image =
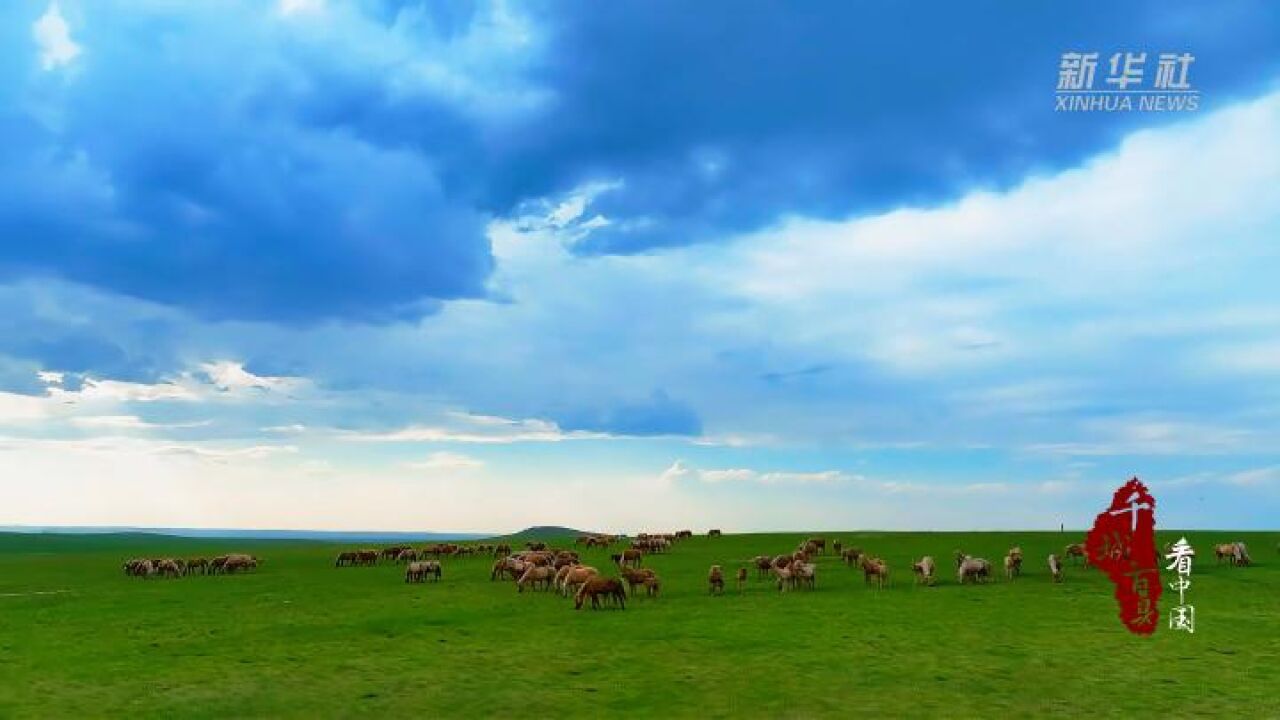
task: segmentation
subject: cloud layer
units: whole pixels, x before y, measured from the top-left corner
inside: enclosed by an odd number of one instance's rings
[[[1277,508],[1279,317],[1273,277],[1280,264],[1280,26],[1274,5],[1244,2],[1205,18],[1158,3],[1071,9],[935,6],[928,27],[902,10],[831,4],[807,14],[783,5],[670,7],[629,3],[536,6],[310,2],[121,5],[65,1],[0,10],[5,62],[0,68],[0,472],[21,490],[0,522],[492,529],[539,523],[650,530],[655,518],[740,529],[812,527],[1051,527],[1088,521],[1099,498],[1135,472],[1167,495],[1170,523],[1263,527]],[[1072,47],[1195,49],[1204,110],[1180,116],[1052,113],[1057,53]]]

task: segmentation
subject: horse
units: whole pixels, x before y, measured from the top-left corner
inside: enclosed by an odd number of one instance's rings
[[[636,569],[624,567],[621,570],[622,578],[628,585],[628,589],[634,594],[636,587],[642,585],[650,578],[655,576],[654,571],[648,568]]]
[[[607,578],[596,575],[590,578],[580,587],[575,597],[575,609],[580,611],[586,599],[590,597],[592,609],[601,609],[600,598],[616,603],[619,609],[625,609],[626,592],[621,581],[616,578]]]
[[[1053,582],[1058,583],[1063,581],[1062,567],[1056,554],[1050,554],[1048,557],[1048,565],[1052,576]]]
[[[1077,557],[1083,559],[1085,566],[1089,565],[1088,557],[1084,543],[1073,543],[1064,546],[1064,556],[1074,561]]]
[[[794,563],[791,568],[793,575],[792,580],[795,587],[806,587],[809,589],[815,589],[816,583],[816,565],[812,563]]]
[[[712,565],[709,571],[708,577],[709,589],[709,594],[722,594],[724,589],[724,579],[722,569],[720,565]]]
[[[915,576],[917,584],[925,584],[931,586],[934,584],[935,563],[931,556],[924,556],[921,560],[913,564],[912,569]]]
[[[991,564],[984,559],[966,556],[960,563],[957,569],[957,579],[960,584],[964,584],[966,581],[973,580],[975,583],[980,581],[984,582],[990,577],[991,571]]]
[[[860,559],[860,565],[864,575],[864,582],[870,584],[873,578],[877,585],[877,589],[882,589],[888,581],[888,568],[886,563],[880,558],[870,558],[863,555]]]
[[[526,586],[530,586],[537,590],[537,585],[542,585],[544,590],[549,589],[554,578],[554,570],[546,566],[533,566],[527,568],[517,582],[517,586],[518,592],[522,592]]]
[[[564,597],[568,597],[584,583],[591,578],[599,574],[595,567],[577,565],[579,566],[566,566],[563,578],[559,578],[560,586],[560,592]]]
[[[1022,560],[1021,550],[1016,548],[1008,553],[1004,559],[1004,566],[1007,579],[1012,580],[1020,575]]]

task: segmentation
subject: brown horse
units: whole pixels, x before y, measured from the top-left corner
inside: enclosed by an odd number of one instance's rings
[[[238,571],[256,570],[260,561],[256,557],[244,554],[232,554],[227,557],[222,566],[222,571],[226,573],[234,573]]]
[[[402,552],[410,548],[407,546],[401,546],[394,546],[383,549],[380,553],[380,557],[384,559],[389,559],[396,560]]]
[[[1005,572],[1007,579],[1012,580],[1019,576],[1021,572],[1022,560],[1022,553],[1020,548],[1015,547],[1011,549],[1004,559]]]
[[[1088,557],[1084,543],[1072,543],[1064,546],[1064,556],[1073,561],[1078,558],[1083,559],[1085,567],[1089,565]]]
[[[641,566],[643,554],[641,550],[633,548],[627,548],[621,553],[619,565],[623,567],[631,567],[638,568]]]
[[[647,598],[656,599],[660,591],[660,579],[655,575],[648,577],[644,582]]]
[[[564,597],[568,597],[574,593],[581,585],[591,578],[599,574],[595,567],[577,565],[579,566],[569,566],[565,568],[563,577],[558,579],[560,584],[559,589],[561,593]]]
[[[709,571],[708,577],[709,589],[709,593],[714,594],[722,594],[724,589],[724,578],[722,569],[720,565],[712,565]]]
[[[616,578],[607,578],[596,575],[590,578],[580,587],[575,597],[575,609],[580,610],[586,599],[590,597],[592,609],[601,609],[600,598],[613,602],[621,609],[625,609],[626,594],[622,581]]]
[[[1215,547],[1215,554],[1219,554],[1219,561],[1224,554],[1234,566],[1248,566],[1252,562],[1244,542],[1234,542],[1223,545],[1219,545]]]
[[[504,557],[495,561],[491,573],[491,580],[504,579],[518,580],[531,565],[521,560],[511,557]]]
[[[636,587],[643,585],[650,578],[655,576],[654,571],[647,568],[635,569],[624,566],[621,570],[622,577],[628,585],[628,589],[634,594]]]
[[[517,586],[518,592],[523,592],[524,588],[527,586],[537,589],[540,584],[544,590],[549,589],[554,578],[555,571],[551,568],[547,566],[533,566],[527,568],[517,582]]]
[[[1225,559],[1232,564],[1236,564],[1236,543],[1224,543],[1213,546],[1216,558],[1219,564]]]
[[[881,558],[871,558],[864,555],[860,559],[860,565],[864,575],[864,582],[869,584],[874,580],[878,589],[882,589],[889,580],[889,570],[886,563]]]

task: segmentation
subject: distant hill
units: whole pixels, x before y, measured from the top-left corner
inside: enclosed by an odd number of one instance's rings
[[[591,533],[587,531],[561,526],[533,526],[509,535],[503,536],[503,538],[523,540],[568,537],[572,537]]]

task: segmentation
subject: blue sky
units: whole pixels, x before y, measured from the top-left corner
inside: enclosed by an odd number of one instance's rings
[[[1137,473],[1161,501],[1160,524],[1187,527],[1275,527],[1280,497],[1280,71],[1280,12],[1273,3],[960,4],[742,3],[74,2],[8,3],[0,15],[0,483],[7,485],[0,523],[487,531],[550,523],[599,528],[1045,528],[1086,525],[1117,485]],[[1067,50],[1192,52],[1201,109],[1182,113],[1054,113],[1058,59]]]

